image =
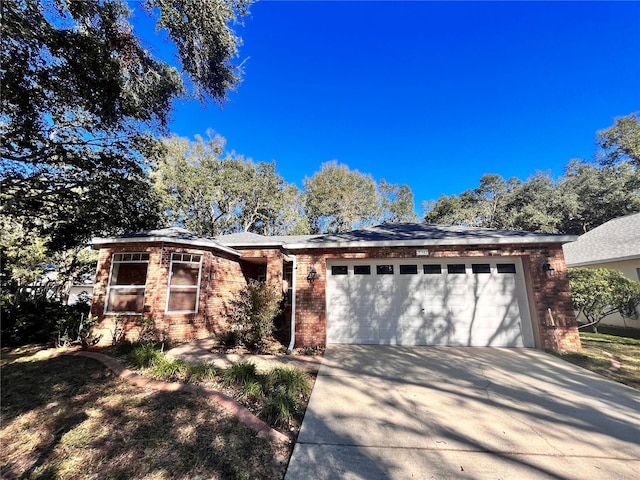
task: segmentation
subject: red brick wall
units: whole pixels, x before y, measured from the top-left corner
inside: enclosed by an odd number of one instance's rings
[[[246,284],[239,262],[236,258],[218,251],[187,247],[175,244],[130,244],[120,244],[100,250],[92,307],[92,314],[100,321],[95,330],[97,334],[102,334],[101,344],[111,344],[116,317],[119,321],[119,326],[125,329],[126,339],[137,340],[140,330],[140,322],[143,318],[152,319],[156,329],[169,339],[175,341],[206,337],[220,332],[228,328],[225,317],[228,303],[237,291]],[[149,252],[149,261],[145,291],[144,310],[141,315],[126,315],[104,314],[106,295],[113,254],[121,252]],[[190,253],[203,255],[198,309],[198,313],[165,313],[171,253]]]
[[[121,244],[100,250],[92,313],[101,321],[97,332],[103,334],[102,343],[110,344],[115,315],[104,315],[104,306],[113,252],[149,252],[150,258],[147,279],[144,312],[142,316],[123,317],[128,338],[135,340],[137,336],[137,321],[143,316],[154,320],[157,328],[175,341],[208,336],[228,328],[225,319],[227,305],[237,291],[247,284],[242,269],[243,260],[266,264],[267,279],[282,286],[284,256],[279,248],[263,249],[240,249],[243,255],[240,260],[219,252],[169,244]],[[505,245],[498,247],[462,246],[426,246],[430,253],[429,258],[517,256],[521,258],[525,273],[535,341],[537,348],[565,351],[580,350],[580,343],[570,297],[566,268],[560,244]],[[296,297],[296,346],[324,346],[326,342],[326,260],[334,258],[416,258],[416,247],[386,247],[382,248],[353,248],[337,253],[333,250],[310,249],[296,252],[298,268],[295,272],[297,288]],[[203,254],[199,311],[195,314],[168,314],[165,310],[170,259],[173,252],[196,253]],[[307,281],[307,276],[313,266],[319,277],[313,282]],[[546,273],[541,266],[548,260],[553,270]]]
[[[505,245],[498,247],[460,246],[425,246],[429,251],[429,258],[471,257],[482,256],[516,256],[521,258],[529,286],[528,291],[535,341],[537,348],[564,351],[573,351],[581,349],[574,312],[572,308],[565,262],[560,244],[542,244],[538,245]],[[342,258],[350,259],[361,258],[415,258],[417,247],[385,247],[383,248],[359,248],[345,249],[340,255],[331,250],[319,250],[313,249],[297,252],[298,268],[296,272],[297,291],[296,308],[296,346],[324,346],[326,342],[326,304],[325,291],[327,274],[326,263],[327,259]],[[317,270],[319,278],[312,282],[307,281],[307,276],[312,266]],[[547,272],[543,271],[543,265],[548,260],[554,270]]]

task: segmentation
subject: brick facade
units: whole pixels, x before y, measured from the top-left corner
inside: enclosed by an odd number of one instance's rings
[[[495,257],[506,256],[519,257],[523,264],[536,347],[544,350],[575,351],[581,348],[574,312],[572,308],[566,267],[561,244],[529,244],[525,245],[508,245],[481,247],[475,246],[428,246],[429,258],[482,257],[486,256]],[[296,346],[324,346],[326,338],[326,302],[325,293],[327,273],[326,262],[330,259],[401,258],[415,258],[417,247],[385,247],[383,248],[356,248],[344,249],[338,252],[334,249],[309,249],[296,252],[298,267],[297,271]],[[318,278],[313,282],[307,281],[307,276],[312,267],[318,272]],[[542,266],[548,262],[553,270],[545,271]]]
[[[127,244],[116,244],[100,250],[92,312],[99,320],[98,333],[103,334],[102,344],[110,344],[115,315],[103,314],[113,254],[121,252],[149,252],[149,259],[143,315],[121,317],[128,338],[135,340],[141,317],[153,319],[157,328],[172,340],[184,340],[209,336],[226,330],[225,312],[229,301],[248,279],[264,274],[267,280],[278,285],[284,292],[283,273],[285,255],[280,247],[266,248],[236,248],[241,254],[240,258],[216,250],[163,243],[145,244],[133,243]],[[482,257],[519,257],[522,261],[536,347],[544,350],[573,351],[580,349],[580,342],[570,296],[567,274],[561,244],[544,243],[491,246],[428,246],[429,258]],[[296,256],[296,321],[295,346],[326,346],[326,262],[330,259],[389,258],[415,258],[417,247],[361,247],[336,249],[304,249],[290,252]],[[195,253],[204,255],[200,286],[199,311],[193,314],[165,313],[171,253]],[[314,282],[306,279],[313,267],[319,276]],[[547,263],[551,266],[550,270],[543,267]]]
[[[140,244],[133,243],[115,245],[109,248],[102,248],[99,253],[97,272],[93,295],[92,314],[99,322],[95,330],[97,334],[102,335],[101,344],[111,344],[117,321],[128,340],[137,340],[143,319],[153,319],[156,330],[168,339],[179,340],[202,338],[221,332],[228,328],[225,318],[228,303],[237,291],[247,284],[239,261],[232,256],[218,251],[164,243],[152,244]],[[134,315],[121,315],[104,313],[113,254],[125,252],[149,253],[143,313]],[[171,257],[171,253],[187,253],[203,255],[200,282],[198,313],[167,313],[166,306]]]

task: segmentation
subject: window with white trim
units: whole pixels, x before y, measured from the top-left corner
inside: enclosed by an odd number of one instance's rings
[[[198,311],[198,306],[200,283],[202,260],[202,255],[198,254],[172,253],[166,307],[166,312],[181,313],[194,313]]]
[[[112,257],[111,271],[107,291],[107,300],[105,306],[105,313],[129,313],[136,314],[143,313],[145,288],[149,259],[149,253],[115,253]]]

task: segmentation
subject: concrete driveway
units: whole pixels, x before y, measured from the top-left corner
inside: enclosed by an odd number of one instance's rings
[[[640,393],[536,350],[516,349],[334,345],[327,348],[285,479],[434,479],[457,478],[484,479],[640,479]]]

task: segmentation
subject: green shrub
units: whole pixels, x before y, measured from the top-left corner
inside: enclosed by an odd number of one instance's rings
[[[262,383],[256,380],[251,380],[244,384],[240,389],[241,396],[246,399],[256,401],[262,399],[264,396],[264,387]]]
[[[195,382],[210,381],[215,379],[217,375],[217,371],[216,367],[212,364],[197,364],[191,366],[191,369],[189,381],[191,382]]]
[[[280,313],[280,304],[282,300],[282,293],[277,286],[264,282],[249,280],[248,285],[242,289],[230,303],[228,318],[241,343],[251,350],[258,351],[265,346],[267,340],[271,339],[275,329],[274,322],[275,317]]]
[[[163,353],[155,349],[153,345],[138,345],[127,355],[127,361],[132,368],[149,368],[161,363],[164,359]]]
[[[151,365],[151,375],[162,380],[171,381],[186,382],[191,376],[191,367],[189,363],[180,359],[172,360],[167,359],[161,355],[160,360],[155,362]]]
[[[289,395],[281,391],[278,391],[267,397],[259,415],[269,424],[286,428],[290,426],[294,419],[295,413],[298,407],[298,402]]]
[[[245,360],[232,363],[230,367],[225,372],[225,382],[230,385],[235,384],[241,386],[257,379],[256,368],[256,364]]]
[[[86,322],[89,311],[89,306],[85,304],[66,305],[59,301],[50,299],[43,296],[34,296],[5,291],[2,295],[1,308],[1,335],[2,345],[21,345],[34,342],[41,343],[54,341],[58,344],[67,344],[83,340],[79,336],[81,323]]]
[[[240,343],[240,337],[239,332],[232,330],[228,330],[217,335],[217,339],[219,344],[223,346],[228,348],[232,348],[236,346]]]
[[[284,367],[279,366],[273,368],[268,374],[266,378],[266,386],[269,391],[281,391],[294,398],[309,395],[311,390],[308,377],[305,372],[298,368]]]

